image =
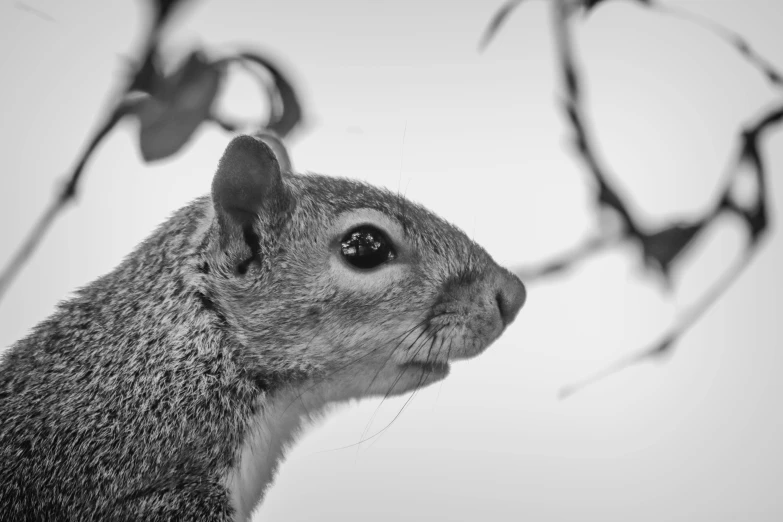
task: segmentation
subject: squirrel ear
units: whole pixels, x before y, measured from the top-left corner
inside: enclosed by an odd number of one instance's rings
[[[282,141],[272,130],[265,129],[255,134],[254,137],[269,146],[273,151],[280,165],[281,171],[286,172],[293,172],[292,162],[284,143]]]
[[[265,143],[251,136],[244,135],[234,138],[228,145],[221,159],[212,184],[212,199],[221,225],[226,225],[226,218],[243,225],[260,215],[274,211],[281,206],[285,198],[285,192],[279,163],[272,149]]]

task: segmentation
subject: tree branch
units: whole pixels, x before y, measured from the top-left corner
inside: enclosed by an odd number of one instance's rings
[[[89,160],[98,146],[127,112],[129,105],[121,102],[113,111],[89,142],[72,172],[67,178],[62,188],[49,205],[29,233],[27,237],[0,274],[0,301],[4,295],[13,279],[34,252],[54,221],[70,202],[74,200],[76,195],[81,176]]]
[[[0,274],[0,299],[1,301],[12,281],[37,248],[48,230],[54,221],[66,207],[75,198],[82,175],[88,162],[97,148],[123,117],[135,109],[142,98],[134,98],[128,95],[133,91],[149,92],[150,85],[156,79],[154,58],[157,52],[158,40],[165,24],[170,18],[171,13],[185,1],[183,0],[159,0],[155,2],[156,11],[140,50],[136,68],[127,80],[126,84],[113,108],[88,143],[60,191],[41,216],[29,233],[27,237]]]
[[[647,267],[659,270],[668,284],[670,267],[703,231],[714,223],[721,214],[728,213],[738,216],[747,227],[749,242],[739,262],[710,288],[697,303],[681,312],[673,325],[648,347],[623,358],[580,382],[562,389],[559,397],[565,398],[589,385],[632,365],[671,353],[676,342],[730,287],[756,255],[769,227],[766,174],[759,141],[766,130],[783,122],[783,104],[770,108],[755,123],[739,130],[740,151],[720,196],[713,207],[693,222],[670,224],[658,229],[646,230],[638,225],[624,199],[613,187],[606,169],[601,163],[590,132],[584,104],[582,84],[571,40],[570,24],[576,10],[594,8],[601,1],[577,0],[553,0],[555,41],[565,95],[563,105],[573,133],[577,153],[596,186],[595,200],[599,211],[611,209],[621,221],[619,237],[610,238],[609,230],[603,225],[599,234],[588,239],[570,251],[536,267],[519,267],[514,271],[526,280],[536,279],[561,272],[581,262],[586,258],[618,242],[639,243]],[[736,48],[750,64],[762,71],[773,85],[783,87],[782,76],[738,34],[724,27],[683,11],[663,7],[648,0],[638,0],[647,7],[656,9],[665,14],[685,19],[706,28]],[[750,204],[734,201],[732,189],[742,166],[749,168],[757,183],[756,199]],[[518,2],[509,1],[502,7],[491,23],[484,38],[486,43]]]

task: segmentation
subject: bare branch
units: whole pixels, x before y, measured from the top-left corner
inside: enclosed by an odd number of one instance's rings
[[[701,318],[722,296],[731,286],[752,260],[755,250],[746,252],[739,260],[718,282],[714,283],[711,289],[695,304],[681,313],[674,326],[670,328],[653,343],[640,351],[625,356],[592,375],[573,384],[562,387],[558,395],[561,400],[567,398],[589,386],[631,366],[672,354],[675,342]]]
[[[126,113],[129,107],[127,104],[121,103],[98,130],[88,144],[72,172],[68,177],[61,191],[55,197],[31,230],[26,239],[0,274],[0,300],[2,299],[12,280],[34,252],[55,219],[68,204],[75,199],[79,181],[87,163],[98,146]]]
[[[542,265],[526,267],[527,266],[513,267],[512,272],[525,282],[528,282],[555,275],[559,275],[593,255],[617,243],[620,238],[607,238],[599,236],[595,236],[588,239],[579,245],[558,256],[548,260]]]
[[[606,168],[602,165],[589,127],[583,100],[583,88],[571,40],[570,24],[574,14],[581,6],[589,10],[599,3],[583,0],[553,0],[556,46],[565,94],[563,106],[574,135],[576,151],[596,186],[595,198],[599,211],[608,208],[615,212],[621,222],[620,236],[609,240],[609,232],[604,224],[599,235],[587,239],[579,246],[536,267],[518,268],[514,272],[527,281],[559,273],[617,242],[635,242],[640,244],[646,267],[659,271],[664,277],[664,282],[670,284],[669,268],[704,230],[714,223],[722,213],[737,215],[747,226],[749,242],[740,261],[707,291],[695,305],[681,312],[674,325],[649,347],[623,358],[584,380],[561,390],[561,398],[567,397],[589,385],[632,365],[671,353],[676,342],[725,292],[749,264],[757,252],[769,226],[766,171],[760,151],[759,141],[766,130],[783,122],[783,105],[772,107],[752,125],[739,131],[740,151],[720,196],[713,207],[696,220],[686,223],[674,223],[655,230],[644,230],[637,223],[623,197],[614,189]],[[683,11],[664,7],[645,0],[643,4],[664,13],[694,22],[715,33],[732,45],[754,66],[763,71],[772,85],[783,86],[781,75],[738,34],[724,27]],[[732,187],[742,166],[750,168],[757,183],[757,193],[754,201],[744,207],[732,198]],[[491,37],[516,3],[508,2],[497,14],[488,31]]]
[[[498,31],[505,22],[513,10],[521,4],[522,0],[508,0],[495,14],[491,20],[482,36],[479,46],[479,52],[485,50]]]
[[[650,7],[664,14],[690,22],[703,28],[713,33],[718,37],[733,47],[753,66],[761,71],[773,85],[779,88],[783,88],[783,75],[773,66],[771,62],[751,47],[747,40],[740,34],[722,25],[678,7],[672,6],[667,6],[650,2]]]
[[[15,8],[21,11],[24,11],[33,15],[45,21],[50,22],[56,22],[55,18],[43,11],[39,9],[32,6],[25,2],[18,1],[14,5]]]
[[[66,206],[75,199],[77,189],[86,165],[99,145],[123,117],[136,108],[139,98],[133,98],[128,95],[149,80],[159,36],[164,24],[174,6],[180,3],[184,0],[168,0],[159,2],[159,11],[143,42],[135,70],[120,93],[119,99],[109,112],[103,123],[88,142],[60,192],[50,204],[36,223],[20,247],[0,274],[0,301],[3,298],[11,282],[36,249],[53,222]]]

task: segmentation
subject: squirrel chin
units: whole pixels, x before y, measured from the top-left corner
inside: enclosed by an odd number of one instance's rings
[[[377,373],[377,377],[364,389],[364,397],[393,397],[421,389],[445,379],[450,374],[450,364],[445,362],[437,362],[411,361],[398,364],[392,364]]]

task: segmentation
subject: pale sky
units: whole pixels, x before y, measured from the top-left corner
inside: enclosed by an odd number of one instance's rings
[[[771,521],[783,519],[783,441],[781,328],[783,240],[776,227],[757,259],[725,297],[683,338],[672,360],[626,370],[565,401],[557,400],[557,390],[645,344],[670,325],[680,307],[698,297],[740,251],[745,235],[730,219],[703,240],[676,279],[679,290],[670,298],[643,270],[633,249],[610,251],[564,276],[528,286],[528,303],[507,333],[479,358],[457,364],[446,382],[418,392],[388,429],[367,443],[340,450],[389,425],[408,397],[345,406],[308,431],[290,452],[256,519],[272,521],[326,520],[571,521]],[[297,169],[354,177],[401,190],[465,229],[503,265],[534,264],[573,246],[595,226],[587,178],[571,155],[560,108],[547,1],[529,0],[516,11],[487,51],[477,53],[478,38],[501,1],[361,0],[201,0],[183,12],[170,45],[180,50],[197,41],[221,50],[253,48],[278,59],[302,91],[308,122],[290,145]],[[711,203],[736,145],[736,130],[780,97],[727,45],[702,29],[618,1],[608,2],[580,23],[575,38],[586,76],[588,101],[602,155],[648,224],[698,212]],[[26,3],[51,17],[52,21],[6,2],[0,4],[0,98],[3,102],[0,208],[0,261],[3,265],[49,199],[59,178],[72,164],[143,28],[142,2],[32,0]],[[205,127],[180,155],[149,167],[140,162],[134,125],[126,124],[103,145],[86,172],[78,203],[59,220],[0,304],[0,351],[21,337],[72,291],[111,269],[177,207],[208,191],[216,163],[230,137],[221,130]],[[778,0],[668,0],[740,32],[760,52],[783,70],[783,4]],[[263,114],[264,107],[247,78],[230,82],[222,102],[231,115]],[[783,131],[763,141],[775,209],[783,208]]]

